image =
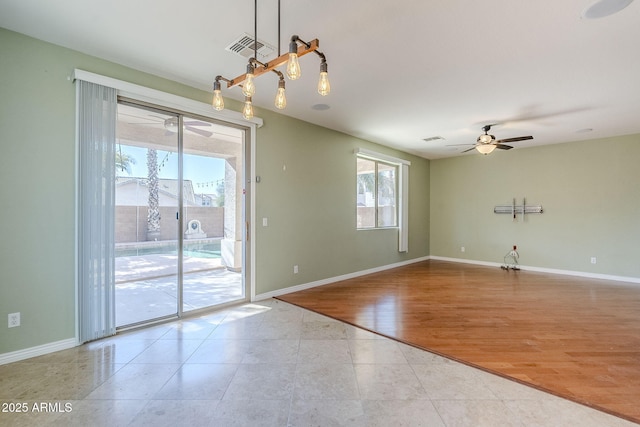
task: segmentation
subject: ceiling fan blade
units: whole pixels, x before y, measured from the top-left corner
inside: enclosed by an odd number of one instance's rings
[[[512,146],[497,143],[495,144],[496,148],[504,150],[509,150],[513,148]]]
[[[200,135],[206,137],[210,137],[214,134],[211,132],[199,129],[189,126],[185,126],[185,129],[192,132]]]
[[[474,145],[474,146],[477,144],[468,143],[466,144],[449,144],[445,146],[465,146]]]
[[[520,141],[533,139],[533,137],[531,136],[525,136],[521,137],[507,138],[496,141],[496,143],[511,142],[515,142]]]
[[[474,147],[468,149],[461,152],[461,153],[465,153],[471,151],[475,149],[475,144]]]
[[[199,121],[194,121],[196,120],[192,121],[184,121],[184,125],[187,126],[195,126],[208,127],[212,126],[212,124],[207,122]]]
[[[152,114],[148,114],[149,117],[153,117],[158,119],[162,121],[162,122],[166,122],[168,120],[173,120],[177,121],[177,117],[175,116],[171,116],[163,117],[156,115]]]

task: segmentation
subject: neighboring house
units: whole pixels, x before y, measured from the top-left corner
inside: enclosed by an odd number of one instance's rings
[[[116,177],[116,206],[147,206],[149,193],[146,178],[132,177]],[[159,206],[177,206],[178,202],[179,184],[177,179],[159,179],[158,187],[159,201]],[[190,180],[183,180],[183,200],[184,206],[211,206],[211,195],[195,194],[192,181]],[[202,203],[208,199],[208,204]]]
[[[117,243],[143,242],[147,240],[146,233],[147,210],[149,193],[146,178],[134,177],[116,177],[116,232],[115,239]],[[209,238],[221,237],[223,233],[224,217],[224,208],[215,206],[216,195],[208,194],[195,194],[192,181],[184,179],[183,186],[185,224],[192,219],[196,219],[201,222],[202,228]],[[160,240],[176,240],[175,215],[178,204],[179,183],[177,179],[159,179],[158,188],[161,235]]]

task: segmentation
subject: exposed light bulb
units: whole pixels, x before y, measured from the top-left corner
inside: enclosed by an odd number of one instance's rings
[[[289,59],[287,64],[287,68],[286,72],[289,79],[294,80],[299,79],[301,75],[301,70],[299,62],[297,53],[289,53]]]
[[[329,95],[330,91],[330,85],[328,77],[327,63],[323,60],[320,67],[320,74],[318,84],[318,93],[323,96]]]
[[[255,94],[255,90],[254,75],[252,74],[247,73],[246,78],[244,82],[242,87],[242,91],[244,95],[250,97],[254,95]]]
[[[328,78],[328,73],[326,72],[322,72],[321,71],[320,76],[318,83],[318,92],[320,95],[325,96],[329,94],[330,92],[330,84]]]
[[[254,73],[254,69],[253,65],[250,61],[247,65],[245,79],[242,85],[242,91],[245,97],[252,97],[255,93]]]
[[[298,59],[298,55],[297,36],[292,36],[289,46],[289,58],[287,63],[286,72],[287,75],[290,80],[295,80],[300,78],[301,74],[301,70],[300,65]]]
[[[213,87],[213,96],[212,105],[215,110],[220,111],[224,109],[224,100],[221,94],[221,87],[220,80],[223,76],[218,76],[214,82]]]
[[[275,100],[275,104],[276,108],[280,109],[284,109],[286,106],[287,100],[286,102],[285,89],[284,81],[282,78],[279,82],[279,84]]]
[[[213,97],[212,105],[215,110],[220,111],[224,109],[224,100],[221,94],[220,88],[216,90],[214,90]]]
[[[249,120],[253,118],[254,114],[251,97],[245,97],[245,101],[243,111],[243,117],[247,120]]]

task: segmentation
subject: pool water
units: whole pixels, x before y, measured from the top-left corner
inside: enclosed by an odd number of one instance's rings
[[[115,258],[121,257],[140,256],[146,255],[161,254],[177,255],[177,245],[173,243],[161,246],[145,247],[143,246],[139,247],[115,248]],[[220,240],[216,242],[204,243],[192,243],[184,242],[183,251],[183,255],[186,257],[203,258],[221,258]]]

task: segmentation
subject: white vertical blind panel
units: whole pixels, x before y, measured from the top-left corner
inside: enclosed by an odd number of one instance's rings
[[[408,252],[408,216],[409,208],[408,210],[409,172],[409,164],[404,163],[399,166],[400,172],[400,186],[399,217],[399,252]]]
[[[117,94],[115,89],[80,80],[77,83],[79,164],[78,241],[78,287],[79,309],[79,338],[82,343],[115,334],[115,268],[114,247],[115,179],[115,158]]]

